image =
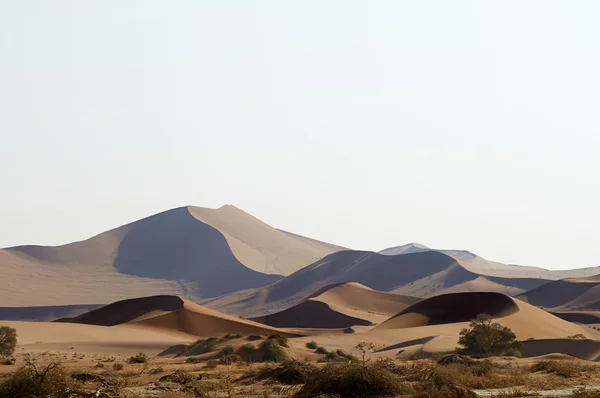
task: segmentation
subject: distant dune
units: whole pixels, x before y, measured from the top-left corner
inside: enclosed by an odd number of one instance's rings
[[[518,298],[531,304],[558,312],[571,311],[600,311],[600,275],[596,275],[591,277],[581,278],[571,278],[552,282],[526,292],[518,296]]]
[[[417,251],[412,253],[396,255],[382,255],[378,253],[346,250],[334,253],[269,286],[231,293],[217,298],[202,301],[203,305],[228,313],[239,314],[249,317],[261,317],[287,309],[310,297],[326,286],[350,282],[357,282],[369,288],[384,292],[424,298],[449,292],[488,291],[514,295],[524,292],[527,288],[539,286],[549,281],[526,278],[500,278],[481,275],[477,269],[440,252],[434,251]]]
[[[522,278],[542,280],[556,280],[575,277],[585,277],[595,275],[600,273],[600,267],[595,267],[565,270],[549,270],[538,267],[514,265],[510,265],[488,260],[471,252],[464,250],[449,250],[433,249],[418,243],[410,243],[405,245],[387,248],[378,253],[385,255],[393,255],[432,251],[443,253],[476,269],[481,275],[494,277],[509,278]]]
[[[205,209],[197,207],[184,207],[166,211],[101,234],[87,240],[56,247],[22,246],[0,250],[0,266],[3,270],[3,277],[0,281],[0,302],[4,306],[25,306],[87,304],[107,303],[125,298],[145,296],[149,293],[177,295],[194,299],[218,296],[234,291],[267,285],[282,278],[278,273],[287,274],[342,248],[275,229],[233,206],[224,206],[218,209]]]
[[[328,286],[307,299],[286,310],[266,316],[252,319],[275,327],[298,328],[345,328],[358,325],[368,326],[381,322],[410,305],[420,300],[417,298],[375,291],[357,283],[345,283],[340,285]]]

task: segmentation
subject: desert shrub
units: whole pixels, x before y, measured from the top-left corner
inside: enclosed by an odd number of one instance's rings
[[[220,358],[219,363],[225,365],[231,365],[231,364],[243,362],[242,356],[232,353],[224,356]]]
[[[330,361],[330,362],[338,360],[340,358],[336,351],[331,351],[327,353],[324,358],[325,361]]]
[[[306,347],[310,349],[316,349],[318,348],[318,344],[314,341],[311,341],[306,343]]]
[[[218,365],[219,361],[215,359],[210,359],[212,360],[207,361],[205,365],[205,368],[212,369],[216,368]]]
[[[164,373],[164,369],[160,366],[149,370],[148,373],[149,375],[153,375],[157,374]]]
[[[284,347],[288,347],[288,338],[278,333],[275,333],[270,335],[266,338],[269,340],[276,340],[280,346]]]
[[[286,361],[277,367],[273,368],[266,366],[258,370],[258,371],[254,378],[258,380],[262,380],[266,379],[279,382],[285,384],[293,385],[305,383],[317,370],[316,366],[294,360],[290,361]]]
[[[596,367],[581,362],[573,361],[538,361],[531,366],[530,370],[533,372],[551,373],[561,377],[568,378],[576,376],[587,371],[594,370]]]
[[[220,356],[224,356],[231,355],[235,353],[234,347],[230,345],[229,345],[222,347],[219,354]]]
[[[318,347],[315,352],[319,354],[325,354],[325,355],[329,353],[329,352],[326,348],[322,347]]]
[[[114,363],[112,366],[113,370],[118,371],[122,370],[124,367],[125,366],[121,363]]]
[[[33,363],[29,362],[12,374],[0,384],[0,397],[48,397],[67,398],[76,392],[68,385],[64,370],[59,363],[51,363],[43,368],[38,369]]]
[[[287,359],[287,355],[281,347],[276,339],[267,339],[261,343],[259,348],[263,353],[262,360],[266,362],[282,362]]]
[[[585,338],[587,337],[582,334],[576,334],[574,335],[568,336],[569,339],[587,339]]]
[[[515,357],[520,358],[523,356],[521,350],[515,347],[511,347],[501,353],[501,356]]]
[[[347,353],[340,349],[337,349],[336,352],[338,356],[352,362],[355,362],[359,360],[355,355],[348,353]]]
[[[97,368],[104,368],[104,364],[100,362],[99,362],[94,366]]]
[[[321,394],[336,396],[351,397],[394,396],[404,394],[408,394],[413,391],[394,374],[380,367],[369,364],[365,365],[353,364],[346,365],[328,364],[318,371],[311,374],[298,394],[300,396],[315,396]]]
[[[362,358],[363,364],[365,361],[366,353],[368,352],[372,352],[376,348],[373,342],[368,342],[362,341],[364,342],[360,342],[354,347],[362,353]]]
[[[0,358],[8,358],[12,356],[14,352],[15,348],[17,344],[17,333],[15,329],[7,326],[0,326]]]
[[[230,334],[228,333],[220,339],[221,341],[222,342],[230,340],[237,339],[243,337],[242,335],[238,333],[236,334]]]
[[[171,374],[163,376],[158,380],[161,382],[172,382],[182,384],[192,383],[195,379],[193,375],[186,371],[181,369],[179,369]]]
[[[16,358],[12,357],[4,357],[6,358],[2,359],[0,363],[2,363],[4,365],[14,365],[16,362]]]
[[[475,320],[471,321],[468,329],[462,329],[460,333],[459,344],[463,347],[456,350],[459,352],[470,355],[481,355],[485,356],[500,355],[512,349],[520,350],[520,342],[516,340],[516,336],[510,329],[492,321],[492,318],[486,314],[479,314]]]
[[[186,363],[198,363],[203,361],[204,360],[198,357],[189,357],[186,359]]]
[[[133,356],[132,356],[127,359],[127,363],[131,364],[146,363],[148,360],[147,355],[141,352]]]
[[[260,336],[254,335],[249,335],[247,338],[248,341],[254,341],[261,340],[264,339]]]
[[[247,343],[238,348],[238,353],[241,354],[250,354],[254,353],[257,349],[253,344]]]

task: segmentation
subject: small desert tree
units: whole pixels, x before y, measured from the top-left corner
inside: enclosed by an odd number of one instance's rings
[[[7,358],[11,356],[14,352],[15,348],[17,344],[17,333],[15,329],[10,327],[4,326],[0,326],[0,358]]]
[[[460,336],[458,343],[462,348],[456,349],[461,353],[472,355],[482,355],[486,356],[497,355],[501,355],[511,352],[517,352],[520,348],[520,343],[516,340],[516,336],[512,330],[493,321],[490,315],[486,314],[479,314],[476,319],[472,320],[468,329],[461,329]]]
[[[364,341],[359,343],[354,347],[358,350],[361,351],[362,355],[362,360],[363,364],[366,363],[365,357],[367,352],[371,352],[372,351],[376,348],[373,342],[364,342]]]

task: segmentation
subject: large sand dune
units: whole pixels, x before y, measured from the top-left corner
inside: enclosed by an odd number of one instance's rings
[[[358,283],[346,283],[338,285],[329,286],[316,293],[311,297],[288,309],[277,313],[253,319],[259,322],[276,327],[301,328],[345,328],[358,325],[368,326],[381,322],[419,300],[418,298],[376,291]]]
[[[237,292],[213,299],[202,301],[203,305],[228,313],[239,314],[250,317],[260,317],[287,309],[310,297],[326,286],[349,282],[356,282],[376,290],[410,296],[425,297],[448,292],[481,291],[492,291],[512,295],[521,293],[531,286],[537,286],[547,281],[527,278],[499,278],[480,275],[477,269],[440,252],[432,251],[420,251],[412,253],[396,255],[386,255],[370,252],[348,250],[334,253],[269,286]]]
[[[0,306],[64,305],[108,303],[125,298],[144,296],[149,292],[156,294],[173,294],[190,298],[213,297],[239,290],[262,286],[280,280],[281,276],[270,273],[289,273],[342,248],[277,230],[233,206],[224,206],[218,209],[206,209],[195,207],[183,207],[167,211],[106,232],[84,241],[54,247],[34,246],[21,246],[0,250],[0,266],[4,272],[0,283]]]
[[[581,310],[588,311],[596,311],[600,310],[600,275],[596,275],[591,277],[581,278],[572,278],[552,282],[526,292],[516,297],[522,300],[528,302],[533,305],[561,312]]]
[[[63,323],[73,323],[102,326],[133,325],[184,332],[191,335],[207,337],[216,336],[223,334],[252,334],[263,335],[281,331],[268,326],[251,321],[228,315],[203,307],[175,296],[153,296],[119,301],[73,318],[64,318],[57,321]]]

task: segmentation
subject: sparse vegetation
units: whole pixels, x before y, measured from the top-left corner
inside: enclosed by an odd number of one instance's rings
[[[261,343],[259,348],[263,353],[262,360],[266,362],[282,362],[287,360],[287,355],[285,351],[281,347],[277,339],[267,339]]]
[[[576,334],[574,335],[568,336],[569,339],[588,339],[582,334]]]
[[[516,336],[512,330],[493,321],[489,315],[485,314],[479,314],[475,320],[471,321],[469,328],[461,330],[458,344],[463,347],[457,349],[458,352],[469,355],[476,355],[487,356],[512,354],[516,356],[520,356],[520,349],[521,343],[516,340]]]
[[[596,369],[594,366],[579,361],[571,360],[549,360],[547,361],[540,361],[533,364],[530,370],[533,372],[541,372],[554,374],[561,377],[568,378],[580,375],[581,374]]]
[[[53,362],[42,368],[38,368],[34,363],[30,362],[20,368],[0,384],[0,397],[49,397],[66,398],[75,394],[70,387],[65,376],[65,371],[59,363]]]
[[[0,326],[0,359],[5,360],[10,358],[13,354],[17,344],[17,333],[15,329],[7,326]]]
[[[273,340],[277,341],[278,344],[283,347],[288,347],[288,338],[278,333],[274,333],[276,334],[272,334],[267,337],[268,340]]]
[[[366,353],[375,350],[376,347],[375,347],[374,343],[370,342],[360,342],[354,347],[362,353],[362,362],[365,363],[366,361]]]
[[[231,365],[231,364],[243,362],[242,356],[232,353],[221,357],[219,360],[219,363],[225,365]]]
[[[141,352],[133,356],[132,356],[127,359],[127,363],[132,364],[147,363],[148,361],[147,355]]]
[[[257,349],[253,344],[247,343],[238,348],[238,354],[243,354],[248,355],[254,353]]]
[[[113,370],[118,371],[122,370],[124,367],[125,366],[121,363],[114,363],[112,366]]]
[[[318,346],[317,342],[313,341],[311,341],[306,343],[306,347],[310,349],[317,349],[318,347]]]
[[[189,357],[186,359],[186,363],[198,363],[203,362],[203,359],[202,359],[198,357]]]
[[[325,355],[329,353],[329,351],[325,348],[321,346],[319,348],[318,346],[315,352],[316,352],[316,353]]]
[[[235,352],[235,350],[233,346],[229,345],[222,347],[219,353],[220,356],[224,356],[233,355]]]
[[[207,361],[205,365],[205,368],[212,369],[216,368],[218,365],[219,361],[215,359],[210,359],[212,360]]]
[[[258,380],[262,380],[266,379],[286,384],[294,385],[306,383],[309,378],[319,370],[313,365],[293,360],[294,361],[286,361],[277,367],[273,368],[269,366],[265,366],[258,370],[258,371],[254,378]]]

